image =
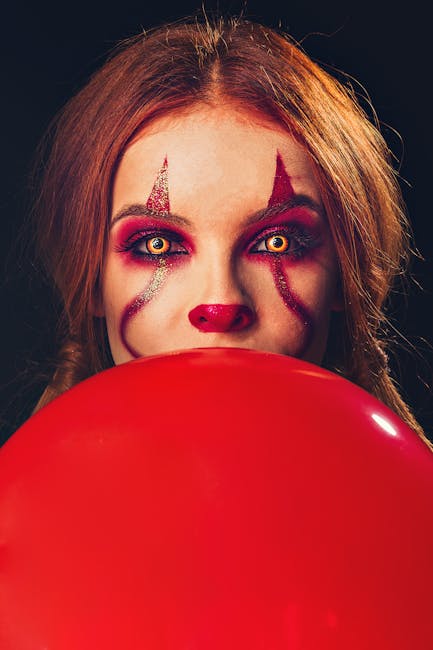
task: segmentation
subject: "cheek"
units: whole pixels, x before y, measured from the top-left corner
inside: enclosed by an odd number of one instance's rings
[[[150,279],[145,288],[136,295],[123,308],[120,320],[119,333],[122,344],[135,359],[142,355],[134,349],[129,343],[127,337],[127,326],[130,320],[139,312],[158,294],[160,290],[168,270],[166,265],[162,263],[163,259],[153,272]]]
[[[309,347],[314,334],[315,329],[313,315],[302,299],[297,295],[291,286],[287,267],[284,263],[282,258],[277,256],[270,259],[270,268],[276,289],[285,307],[301,322],[303,329],[303,334],[302,339],[299,343],[296,356],[303,357]]]
[[[151,301],[162,292],[166,278],[178,267],[186,262],[184,256],[166,258],[161,256],[150,260],[139,260],[127,256],[112,266],[113,271],[107,273],[107,288],[105,292],[105,303],[114,305],[112,311],[112,326],[117,328],[117,335],[124,349],[134,358],[142,357],[143,351],[134,348],[128,338],[128,326],[137,314],[141,313]],[[111,277],[112,283],[108,283]]]
[[[125,348],[133,358],[139,356],[129,345],[126,338],[126,327],[129,320],[158,292],[163,280],[163,272],[160,265],[152,261],[144,261],[140,265],[130,253],[121,253],[109,252],[103,276],[103,303],[110,346],[112,355],[116,363],[127,361],[124,355]]]
[[[269,264],[275,287],[282,301],[286,308],[296,314],[307,328],[311,326],[311,316],[309,311],[302,300],[299,298],[290,284],[290,276],[281,258],[275,257]]]
[[[322,337],[322,326],[326,328],[331,304],[332,288],[335,281],[332,270],[334,265],[326,265],[324,261],[329,262],[326,255],[315,254],[308,259],[294,260],[284,256],[273,255],[249,256],[247,264],[256,277],[256,286],[260,285],[260,278],[267,279],[263,284],[261,300],[265,310],[267,298],[270,305],[276,303],[279,315],[273,314],[274,323],[280,318],[283,329],[287,328],[287,342],[293,341],[293,336],[297,337],[290,353],[297,357],[306,357],[313,343],[317,337]],[[277,302],[270,303],[268,292],[272,285],[275,298],[283,309],[279,309]],[[298,322],[298,328],[293,329],[293,317]],[[287,315],[287,321],[284,316],[284,311]]]
[[[146,268],[142,267],[141,270],[134,269],[129,261],[119,260],[117,256],[109,254],[103,274],[102,293],[104,310],[107,321],[107,325],[111,330],[118,329],[121,316],[126,304],[130,302],[132,298],[136,296],[150,283],[156,267],[153,265]]]

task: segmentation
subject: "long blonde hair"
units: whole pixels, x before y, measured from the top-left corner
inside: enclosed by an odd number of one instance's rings
[[[404,268],[409,248],[407,223],[388,148],[378,129],[368,120],[351,90],[314,63],[289,37],[265,26],[236,18],[211,20],[192,20],[165,26],[122,42],[101,69],[68,104],[53,124],[48,141],[48,154],[43,154],[44,174],[36,209],[39,250],[65,304],[61,333],[63,343],[54,377],[38,404],[38,408],[71,385],[112,364],[102,319],[94,318],[92,306],[99,293],[101,273],[107,241],[112,182],[120,156],[136,133],[146,124],[160,116],[201,102],[218,103],[222,98],[260,112],[286,126],[308,152],[317,169],[323,199],[340,264],[341,286],[345,304],[344,315],[333,324],[326,364],[382,400],[422,436],[422,430],[398,392],[390,376],[387,363],[386,341],[382,333],[385,321],[384,307],[394,279]]]

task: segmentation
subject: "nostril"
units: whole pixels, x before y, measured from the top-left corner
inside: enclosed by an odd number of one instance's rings
[[[188,315],[191,324],[202,332],[228,332],[239,331],[247,328],[255,322],[256,317],[250,308],[245,305],[235,304],[226,305],[216,304],[211,304],[207,305],[200,305],[193,309]]]

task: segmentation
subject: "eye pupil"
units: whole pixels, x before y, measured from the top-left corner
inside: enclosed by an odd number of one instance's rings
[[[289,241],[287,237],[279,235],[273,235],[267,239],[266,243],[266,247],[268,251],[275,252],[284,252],[288,249],[289,245]]]
[[[154,237],[150,239],[146,242],[147,249],[151,253],[165,253],[169,251],[170,247],[170,241],[164,238],[160,237]]]

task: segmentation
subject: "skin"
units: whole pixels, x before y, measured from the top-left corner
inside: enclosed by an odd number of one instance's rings
[[[112,355],[116,365],[136,357],[198,347],[242,347],[296,356],[320,365],[325,350],[331,311],[340,308],[338,289],[338,266],[313,167],[306,152],[282,127],[259,116],[227,107],[199,106],[189,112],[160,118],[144,129],[125,152],[115,176],[110,241],[104,269],[101,314],[105,316]],[[230,315],[238,313],[242,316],[234,325]]]

